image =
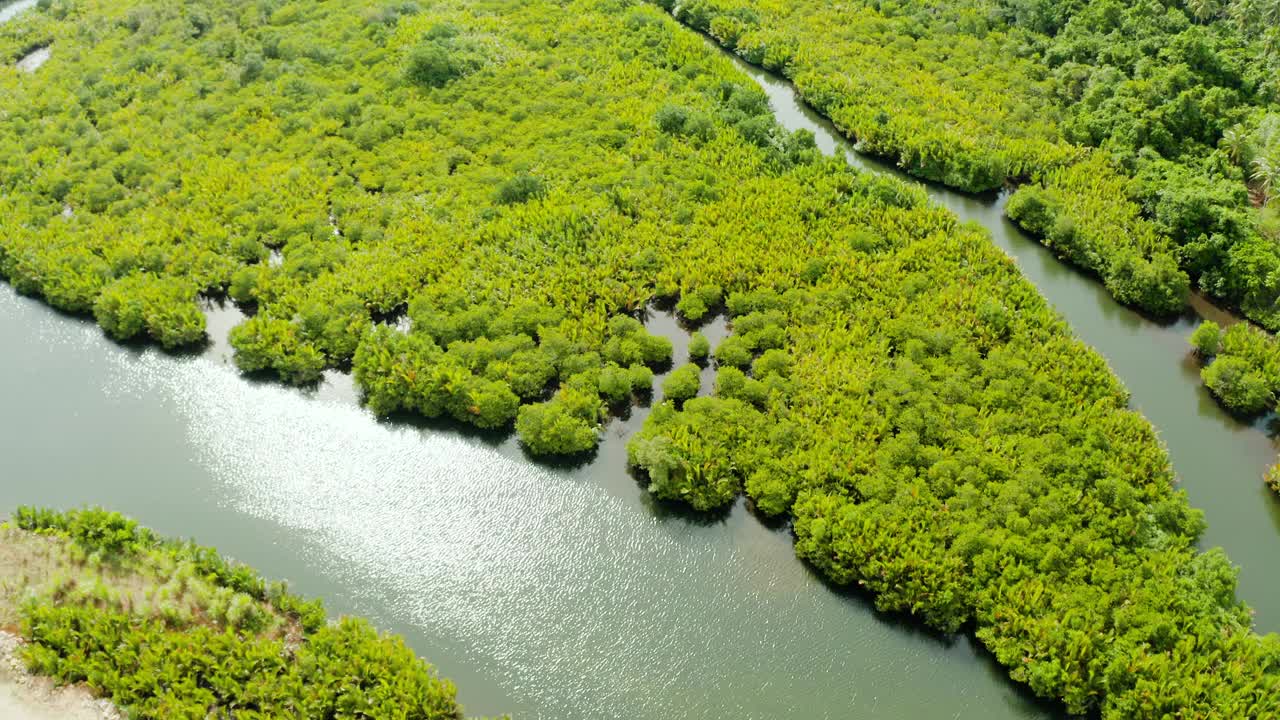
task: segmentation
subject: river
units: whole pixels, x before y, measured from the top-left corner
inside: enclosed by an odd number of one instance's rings
[[[0,397],[6,409],[0,509],[28,502],[59,507],[99,504],[119,510],[166,534],[194,537],[326,601],[334,611],[363,614],[399,634],[457,683],[469,714],[513,713],[518,718],[750,719],[789,716],[816,718],[1044,718],[1055,714],[1011,682],[972,639],[939,636],[875,611],[867,598],[831,591],[795,558],[788,530],[763,526],[740,503],[721,518],[699,518],[655,503],[625,469],[625,439],[640,426],[644,409],[610,425],[598,456],[580,467],[548,467],[528,462],[513,439],[379,422],[356,404],[349,377],[334,373],[310,393],[240,378],[228,362],[225,332],[238,316],[232,310],[211,311],[210,334],[217,340],[201,355],[179,356],[110,342],[89,322],[67,317],[0,285]],[[1262,432],[1230,423],[1202,392],[1182,358],[1189,323],[1160,328],[1114,305],[1099,287],[1062,266],[1002,221],[999,200],[969,198],[934,188],[935,199],[986,225],[1085,339],[1106,353],[1168,442],[1194,503],[1206,509],[1212,527],[1206,542],[1223,545],[1246,567],[1242,588],[1255,603],[1271,599],[1263,558],[1276,550],[1276,517],[1257,476],[1273,450]],[[790,127],[816,126],[820,146],[829,151],[845,146],[796,103],[787,85],[752,71],[770,93],[781,120]],[[677,340],[677,362],[682,361],[684,333],[660,313],[649,326]],[[1263,604],[1261,618],[1280,618]]]
[[[8,3],[0,2],[0,23],[5,22],[15,17],[20,13],[36,6],[38,0],[17,0]]]

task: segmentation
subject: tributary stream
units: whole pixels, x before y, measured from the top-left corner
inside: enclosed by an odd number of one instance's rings
[[[549,467],[528,462],[514,439],[467,435],[452,429],[381,423],[358,406],[348,377],[336,374],[310,393],[242,379],[229,363],[225,336],[238,313],[213,309],[209,330],[215,341],[204,354],[181,357],[112,343],[90,322],[67,317],[0,285],[1,509],[25,503],[64,507],[98,504],[122,511],[165,534],[194,537],[326,601],[333,611],[367,615],[384,629],[399,633],[457,684],[469,715],[511,713],[519,719],[742,720],[773,718],[1041,718],[1055,713],[1010,681],[973,639],[932,635],[913,623],[875,612],[868,598],[832,591],[795,558],[788,529],[763,526],[741,503],[723,517],[701,518],[656,504],[625,469],[625,440],[643,422],[644,408],[612,424],[594,461],[578,467]],[[930,189],[937,201],[985,225],[1084,338],[1102,351],[1134,393],[1134,402],[1159,428],[1194,504],[1207,510],[1210,544],[1222,544],[1243,567],[1242,596],[1259,608],[1262,630],[1280,624],[1280,596],[1267,559],[1280,555],[1280,512],[1258,478],[1274,451],[1264,433],[1226,418],[1203,391],[1184,355],[1190,321],[1161,328],[1114,304],[1095,283],[1059,264],[1000,217],[1000,202]],[[784,125],[813,129],[823,150],[847,149],[826,125],[800,107],[786,83],[745,67],[768,91]],[[677,340],[676,363],[685,361],[684,332],[666,315],[654,314],[650,327]],[[726,332],[720,322],[706,331],[714,343]]]

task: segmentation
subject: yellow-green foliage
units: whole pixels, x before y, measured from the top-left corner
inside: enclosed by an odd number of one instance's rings
[[[1236,323],[1222,333],[1212,321],[1202,324],[1191,337],[1201,358],[1213,360],[1201,370],[1201,375],[1206,385],[1215,397],[1230,410],[1241,415],[1256,415],[1273,407],[1280,394],[1280,340],[1245,323]]]
[[[1179,269],[1171,242],[1141,216],[1139,207],[1125,197],[1126,180],[1115,172],[1099,153],[1092,153],[1087,160],[1045,174],[1043,186],[1029,185],[1021,189],[1010,200],[1007,209],[1010,218],[1038,236],[1058,255],[1099,275],[1116,299],[1161,315],[1176,315],[1185,305],[1190,286],[1187,275]]]
[[[30,669],[62,683],[82,683],[114,701],[133,718],[163,720],[234,715],[238,717],[376,718],[406,717],[440,720],[462,717],[453,684],[440,678],[397,637],[380,635],[364,620],[346,618],[328,624],[318,603],[308,603],[287,592],[283,584],[267,584],[250,569],[227,562],[209,548],[163,540],[120,515],[95,509],[64,513],[21,507],[13,517],[16,528],[64,541],[70,554],[99,568],[54,581],[52,587],[29,598],[21,609],[25,659]]]
[[[859,3],[783,2],[779,0],[724,2],[696,0],[679,4],[677,17],[715,36],[751,62],[784,73],[800,86],[806,100],[856,138],[867,152],[892,157],[911,174],[970,191],[995,189],[1007,179],[1068,161],[1079,151],[1059,141],[1055,122],[1059,113],[1051,101],[1052,85],[1030,61],[1008,50],[1021,39],[996,26],[980,7],[957,7],[947,32],[928,28],[904,6],[898,14]]]

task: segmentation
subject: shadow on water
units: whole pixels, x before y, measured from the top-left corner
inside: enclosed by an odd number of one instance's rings
[[[685,503],[660,499],[645,490],[640,499],[642,505],[652,517],[661,522],[678,522],[694,527],[707,527],[727,524],[737,509],[736,504],[709,511],[699,511]],[[642,473],[630,468],[630,474],[641,489],[648,488],[648,478]],[[738,503],[743,502],[739,498]]]
[[[440,433],[449,433],[478,442],[482,445],[495,449],[503,447],[510,439],[512,434],[509,429],[486,429],[448,417],[429,418],[413,413],[399,411],[378,419],[379,423],[398,428],[411,428],[423,434]]]

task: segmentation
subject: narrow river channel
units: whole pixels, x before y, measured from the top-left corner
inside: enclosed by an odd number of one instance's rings
[[[779,122],[790,130],[807,129],[814,133],[819,147],[826,154],[842,153],[852,165],[871,172],[886,173],[924,187],[933,201],[951,210],[961,219],[985,226],[997,245],[1016,260],[1021,270],[1068,322],[1078,336],[1102,353],[1133,395],[1131,404],[1152,422],[1168,449],[1180,481],[1192,505],[1203,510],[1209,526],[1201,544],[1205,547],[1222,546],[1240,569],[1239,595],[1256,611],[1255,624],[1261,632],[1280,631],[1280,580],[1274,571],[1275,558],[1280,557],[1280,500],[1262,481],[1263,472],[1276,461],[1277,445],[1262,421],[1252,424],[1235,420],[1214,401],[1199,379],[1199,364],[1190,356],[1188,338],[1203,317],[1226,325],[1236,319],[1197,296],[1184,317],[1173,323],[1158,324],[1115,302],[1098,282],[1059,261],[1044,247],[1003,216],[1007,195],[973,196],[910,178],[893,166],[862,155],[822,116],[802,103],[790,82],[742,60],[707,40],[765,89]]]
[[[167,534],[195,537],[327,601],[334,611],[358,613],[399,634],[458,684],[469,714],[511,713],[518,718],[577,719],[938,718],[997,720],[1055,716],[1018,687],[968,638],[939,637],[875,611],[867,599],[831,591],[795,558],[789,531],[761,525],[740,503],[722,518],[697,518],[656,504],[625,470],[625,439],[643,422],[644,408],[610,425],[599,453],[589,465],[553,468],[530,463],[512,439],[379,422],[357,405],[348,376],[334,374],[312,393],[242,379],[229,364],[225,333],[238,316],[231,310],[211,311],[212,346],[202,354],[182,357],[110,343],[92,323],[64,316],[0,284],[0,396],[4,409],[0,512],[22,503],[69,507],[95,503],[120,510]],[[1227,420],[1197,386],[1194,370],[1181,361],[1189,322],[1159,328],[1114,305],[1096,285],[1062,266],[1004,222],[998,202],[933,190],[936,200],[985,225],[1085,339],[1103,351],[1134,393],[1135,403],[1159,426],[1195,504],[1206,509],[1211,526],[1207,543],[1223,545],[1245,568],[1241,593],[1261,609],[1260,618],[1280,623],[1280,597],[1264,561],[1280,544],[1274,503],[1257,478],[1273,451],[1263,432]],[[784,125],[813,129],[825,151],[845,145],[797,104],[787,84],[745,67],[765,86]],[[676,363],[684,360],[685,334],[660,313],[649,326],[677,341]]]

